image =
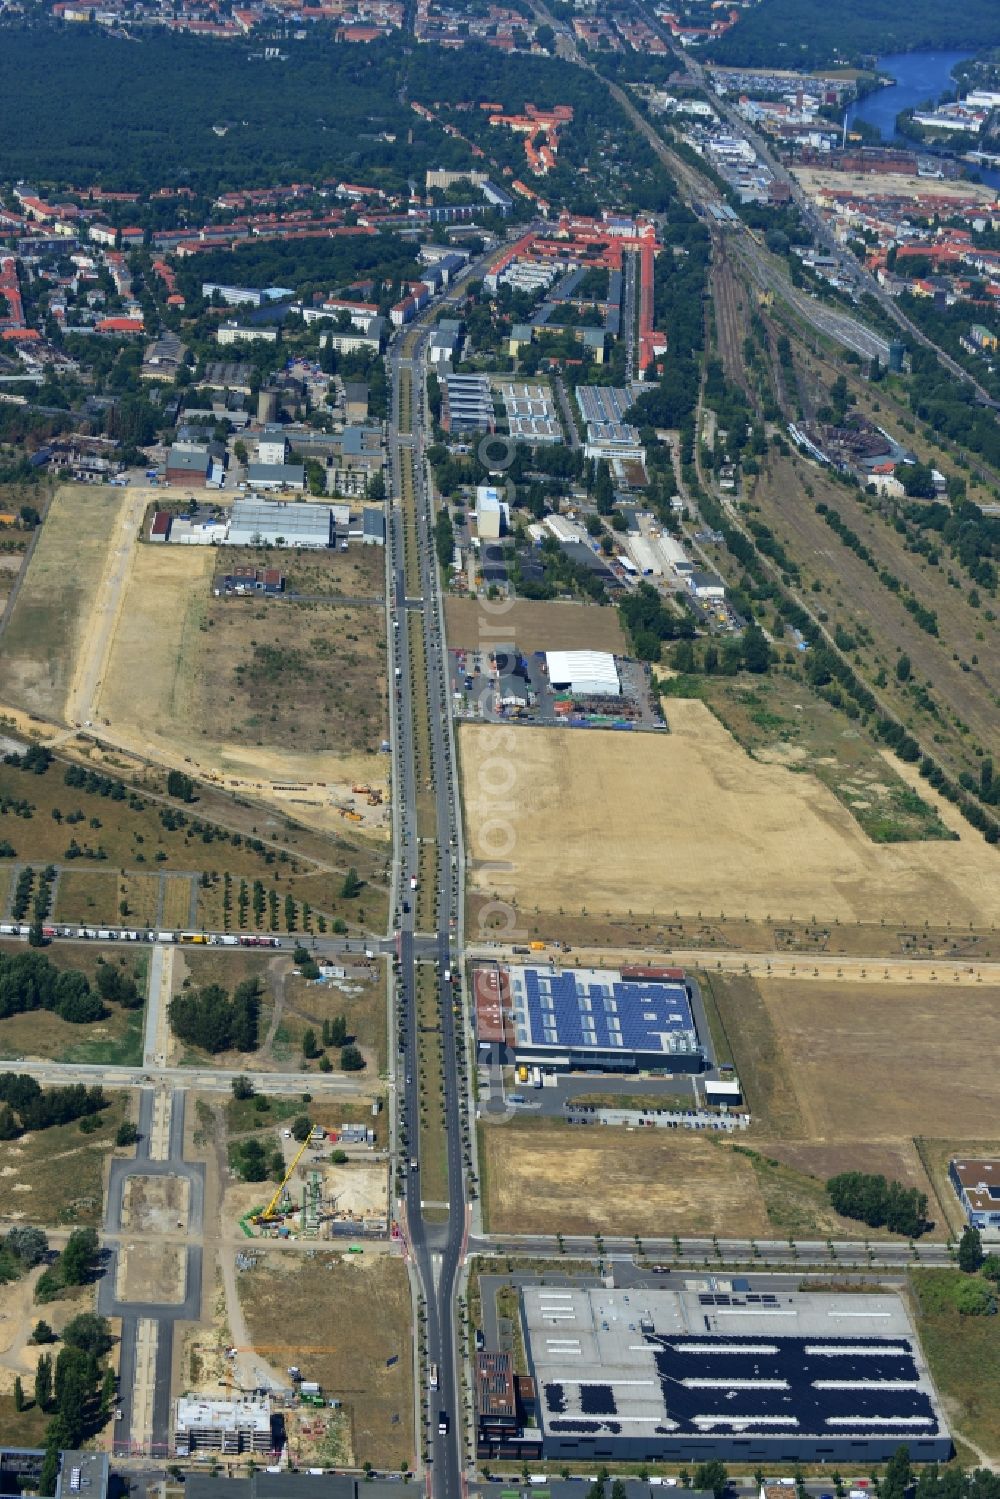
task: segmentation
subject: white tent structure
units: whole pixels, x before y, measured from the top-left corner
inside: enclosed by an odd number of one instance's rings
[[[550,687],[554,690],[567,691],[580,696],[621,696],[621,685],[613,654],[594,651],[552,651],[544,653]]]

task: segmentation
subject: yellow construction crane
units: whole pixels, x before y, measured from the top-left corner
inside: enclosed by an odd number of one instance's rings
[[[298,1163],[308,1147],[310,1142],[310,1136],[306,1136],[279,1186],[265,1209],[261,1212],[252,1216],[250,1220],[254,1225],[266,1224],[274,1221],[281,1216],[275,1210],[285,1188],[291,1178]]]

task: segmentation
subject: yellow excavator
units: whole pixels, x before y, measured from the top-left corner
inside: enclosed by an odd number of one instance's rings
[[[260,1212],[251,1216],[249,1221],[255,1226],[263,1226],[280,1220],[283,1214],[277,1211],[278,1204],[285,1189],[292,1176],[299,1161],[309,1145],[311,1136],[307,1136],[301,1145],[286,1172],[284,1177],[266,1208]]]

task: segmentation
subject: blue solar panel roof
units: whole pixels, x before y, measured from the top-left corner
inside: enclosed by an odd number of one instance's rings
[[[614,972],[588,970],[560,971],[525,968],[511,970],[511,989],[517,1038],[521,1044],[546,1045],[563,1048],[664,1054],[696,1049],[699,1043],[685,986],[676,983],[624,981]]]

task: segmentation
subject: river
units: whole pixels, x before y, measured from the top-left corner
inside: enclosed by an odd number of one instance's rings
[[[913,140],[899,135],[896,130],[896,117],[901,111],[921,105],[928,100],[936,101],[956,86],[951,74],[953,67],[975,54],[966,51],[917,51],[885,55],[876,61],[879,75],[889,76],[897,80],[893,85],[875,91],[849,107],[847,117],[848,129],[852,128],[857,120],[877,128],[884,142],[904,143],[912,150],[916,144]],[[980,168],[978,175],[988,184],[1000,189],[1000,171]]]

